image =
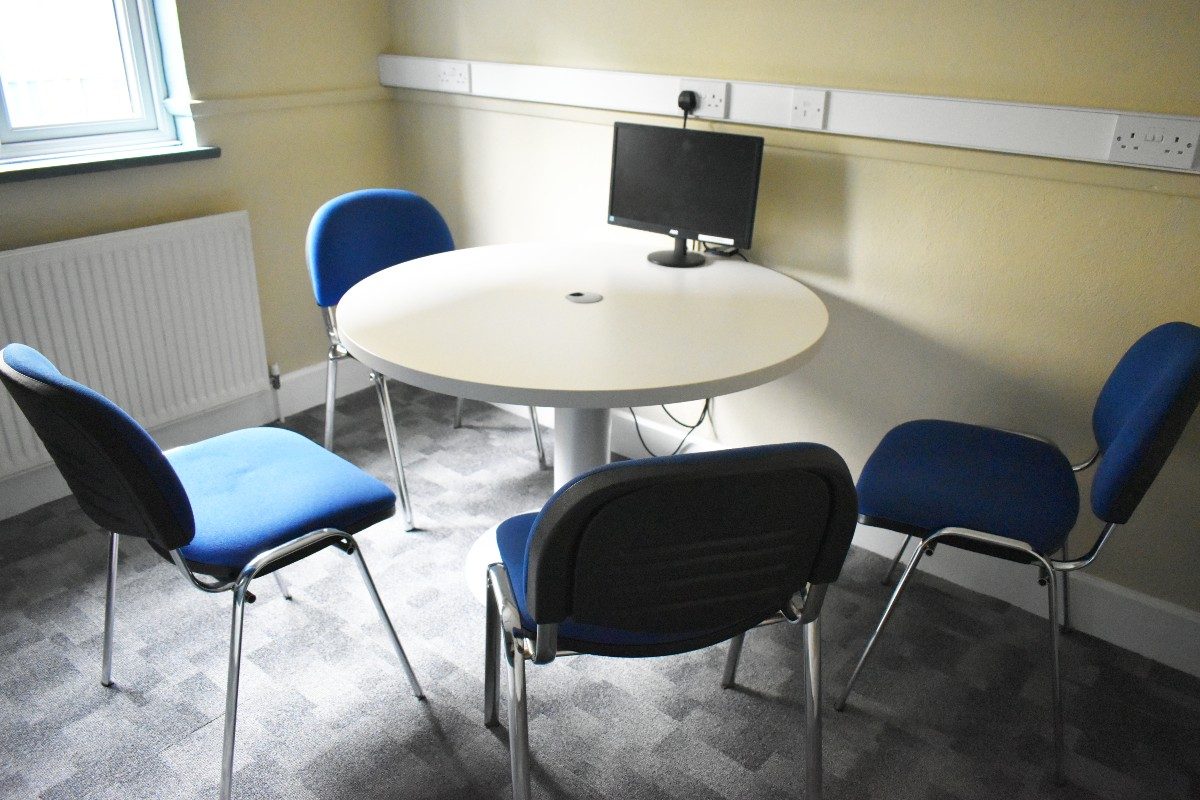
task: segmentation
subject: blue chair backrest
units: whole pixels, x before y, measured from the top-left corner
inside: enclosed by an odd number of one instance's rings
[[[307,238],[307,259],[317,305],[323,308],[336,306],[346,291],[361,280],[387,267],[413,259],[455,249],[449,228],[436,208],[426,199],[410,191],[380,188],[356,191],[334,198],[318,209],[311,222]]]
[[[1093,481],[1092,506],[1097,517],[1111,523],[1126,523],[1167,459],[1200,401],[1200,327],[1182,322],[1171,322],[1153,329],[1138,340],[1120,360],[1099,395],[1093,414],[1093,429],[1102,457]]]
[[[587,473],[557,490],[536,519],[527,549],[526,594],[530,616],[541,625],[566,620],[637,632],[672,634],[724,628],[726,637],[749,628],[785,607],[790,597],[808,583],[830,583],[838,577],[856,525],[857,500],[852,479],[844,462],[831,448],[815,444],[782,444],[614,463]]]
[[[0,378],[49,452],[85,512],[94,522],[111,532],[145,538],[168,551],[191,542],[195,531],[191,504],[174,470],[150,435],[122,409],[97,392],[63,375],[44,355],[27,345],[12,343],[0,351]]]

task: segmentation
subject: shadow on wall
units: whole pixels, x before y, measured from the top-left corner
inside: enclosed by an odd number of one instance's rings
[[[1036,433],[1058,442],[1072,457],[1083,458],[1091,450],[1090,417],[1094,397],[1065,397],[1048,387],[1013,375],[934,338],[905,327],[846,298],[822,290],[817,292],[829,311],[829,328],[805,364],[783,379],[722,400],[722,441],[810,439],[826,442],[843,453],[852,467],[859,467],[886,431],[907,419],[935,417]]]
[[[839,156],[769,147],[765,150],[755,223],[754,260],[764,264],[783,263],[803,264],[805,271],[833,278],[848,277],[845,158]]]
[[[456,246],[461,247],[469,240],[466,221],[470,190],[464,184],[464,154],[458,110],[449,107],[427,106],[415,103],[397,103],[394,136],[401,149],[398,155],[398,174],[395,179],[395,186],[416,192],[432,202],[447,222]]]
[[[1200,613],[1200,581],[1196,577],[1196,568],[1200,561],[1200,413],[1192,419],[1171,456],[1130,521],[1114,537],[1097,563],[1100,573],[1125,585],[1138,586],[1149,593],[1176,602]],[[1092,539],[1077,532],[1071,540],[1080,548]],[[1093,535],[1098,528],[1094,524],[1081,527]]]
[[[718,410],[720,437],[727,443],[807,438],[828,443],[841,451],[852,467],[861,465],[886,430],[907,419],[936,417],[1034,432],[1057,441],[1071,456],[1082,459],[1091,449],[1090,416],[1094,395],[1064,395],[1063,384],[1040,382],[1032,375],[1019,375],[995,362],[988,362],[960,347],[905,326],[873,309],[826,288],[816,290],[828,309],[831,322],[824,337],[794,373],[771,384],[723,399]],[[849,220],[846,161],[840,156],[770,146],[765,152],[753,259],[802,281],[810,280],[825,287],[850,283]],[[1036,353],[1020,363],[1036,363]]]
[[[719,399],[715,412],[720,439],[726,444],[805,440],[826,443],[843,454],[855,475],[886,431],[903,421],[920,418],[941,418],[1039,434],[1056,442],[1073,461],[1082,461],[1096,448],[1090,421],[1100,384],[1091,393],[1065,394],[1059,388],[1016,376],[829,291],[817,291],[830,313],[829,329],[809,360],[792,374],[768,385]],[[1194,417],[1168,462],[1129,523],[1110,541],[1092,573],[1200,611],[1200,585],[1193,576],[1200,558],[1200,420]],[[1076,554],[1091,545],[1102,526],[1090,512],[1091,470],[1081,476],[1081,512],[1071,540]],[[1110,370],[1122,353],[1087,354]]]

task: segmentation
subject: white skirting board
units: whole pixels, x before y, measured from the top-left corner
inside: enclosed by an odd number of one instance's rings
[[[1200,613],[1118,585],[1083,572],[1070,577],[1072,624],[1075,629],[1200,678]],[[950,547],[938,548],[935,557],[922,559],[920,570],[983,594],[993,596],[1044,618],[1047,614],[1045,588],[1038,585],[1036,569]],[[283,379],[285,396],[290,385],[298,389],[303,384],[307,389],[307,396],[283,399],[283,408],[300,410],[324,401],[324,366],[318,365]],[[646,456],[627,409],[612,412],[612,451],[632,459]],[[671,453],[682,435],[682,430],[639,415],[642,437],[656,453]],[[853,540],[856,545],[892,559],[903,539],[901,535],[860,525]],[[344,361],[339,376],[339,395],[366,384],[366,369],[354,361],[349,369]],[[723,445],[703,435],[705,428],[701,428],[686,441],[685,453],[721,449]],[[553,409],[539,409],[539,421],[548,428],[554,425]],[[496,403],[501,408],[522,418],[527,414],[524,407]],[[887,595],[881,586],[880,614]],[[905,613],[902,605],[896,613]]]
[[[1200,678],[1200,613],[1086,574],[1077,574],[1071,577],[1072,619],[1075,629]],[[1037,570],[945,546],[932,558],[922,559],[921,570],[983,594],[992,596],[1044,617],[1046,613],[1045,589],[1037,584]],[[166,448],[236,428],[263,423],[275,417],[273,399],[266,393],[179,422],[152,432]],[[0,519],[66,495],[66,486],[52,465],[0,481]],[[278,401],[285,416],[325,403],[325,362],[282,375]],[[613,413],[612,438],[613,451],[631,458],[644,455],[628,411],[620,410]],[[853,543],[891,559],[903,539],[892,532],[860,526]],[[657,452],[670,452],[682,433],[668,425],[639,417],[644,439]],[[339,364],[339,397],[368,387],[367,369],[349,359]],[[689,439],[684,451],[721,449],[721,444],[701,435],[703,428]],[[552,409],[539,410],[541,424],[553,427]],[[521,407],[499,406],[524,418],[526,411]],[[886,598],[881,586],[880,611]]]
[[[233,430],[260,425],[274,418],[273,401],[269,389],[256,394],[150,429],[151,433],[160,446],[167,449]],[[66,483],[54,463],[47,463],[0,479],[0,519],[5,519],[69,494]]]
[[[1077,630],[1200,678],[1200,613],[1084,573],[1076,573],[1069,577],[1072,626]],[[940,547],[933,558],[923,558],[919,567],[922,571],[975,591],[1000,599],[1042,617],[1048,613],[1046,589],[1038,584],[1036,568],[981,555],[953,547]],[[904,538],[893,532],[859,525],[854,540],[856,545],[892,559]],[[880,614],[886,596],[881,586]],[[895,613],[904,613],[903,598]],[[906,561],[913,551],[911,543],[906,551]]]

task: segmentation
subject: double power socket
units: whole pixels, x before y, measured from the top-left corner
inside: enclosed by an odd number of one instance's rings
[[[680,83],[680,91],[694,91],[698,101],[694,116],[709,119],[728,120],[731,86],[730,82],[722,81],[684,78]],[[828,90],[794,88],[790,95],[790,105],[787,112],[790,127],[802,129],[821,130],[825,129]]]
[[[1123,114],[1118,116],[1109,152],[1110,162],[1185,170],[1191,170],[1196,162],[1197,152],[1200,147],[1200,121],[1159,117],[1145,117]]]

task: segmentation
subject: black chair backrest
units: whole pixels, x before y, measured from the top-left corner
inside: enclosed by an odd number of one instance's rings
[[[189,543],[195,534],[191,504],[173,468],[149,434],[125,412],[102,395],[62,375],[41,353],[23,344],[10,344],[0,351],[0,378],[49,452],[86,514],[96,523],[111,532],[148,539],[167,551]]]
[[[1093,428],[1102,457],[1092,484],[1092,509],[1099,519],[1114,523],[1126,523],[1163,466],[1200,401],[1200,327],[1182,322],[1172,322],[1157,327],[1140,338],[1119,361],[1100,393],[1093,414]]]
[[[550,499],[535,522],[527,553],[526,593],[529,613],[541,625],[566,620],[638,632],[670,634],[741,625],[746,628],[784,608],[791,596],[808,583],[830,583],[838,577],[855,528],[857,511],[854,485],[844,461],[831,448],[814,444],[785,444],[622,462],[599,468],[564,486]]]

